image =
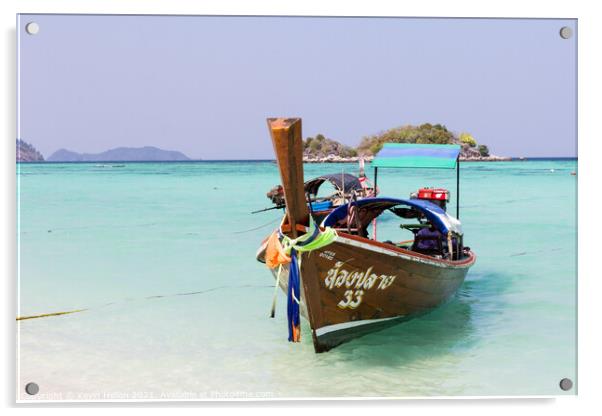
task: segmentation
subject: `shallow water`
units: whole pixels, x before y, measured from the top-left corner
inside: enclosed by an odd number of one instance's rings
[[[18,166],[19,196],[20,316],[86,309],[75,314],[19,321],[19,394],[22,399],[70,399],[278,397],[318,396],[527,395],[574,394],[557,388],[560,378],[576,379],[576,177],[569,174],[577,169],[577,160],[534,160],[530,161],[462,164],[460,213],[467,243],[479,256],[455,298],[431,314],[348,343],[324,354],[315,354],[305,321],[300,345],[287,342],[285,295],[279,294],[276,319],[268,319],[274,281],[265,266],[254,261],[258,244],[280,220],[280,210],[251,215],[251,211],[271,205],[264,194],[279,181],[276,164],[269,162],[129,163],[119,167],[90,164],[22,164]],[[382,170],[378,179],[381,195],[404,197],[421,186],[444,186],[452,191],[451,212],[455,213],[455,172],[440,170]],[[355,172],[356,165],[306,165],[305,179],[324,173]],[[32,380],[41,385],[38,396],[22,395],[23,386]],[[382,221],[379,239],[398,229],[394,220]]]

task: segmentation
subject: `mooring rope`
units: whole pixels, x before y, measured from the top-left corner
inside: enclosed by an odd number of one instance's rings
[[[280,277],[283,269],[283,265],[281,264],[277,267],[279,267],[278,272],[276,276],[276,282],[273,295],[272,306],[271,310],[270,317],[273,318],[275,317],[275,313],[277,297],[278,290],[280,282]]]
[[[81,309],[69,311],[42,314],[38,315],[27,316],[17,317],[16,320],[18,321],[32,319],[47,317],[64,315],[76,313],[81,312],[88,310],[87,308],[85,309]]]
[[[277,218],[265,224],[264,224],[257,227],[245,230],[233,232],[233,234],[238,234],[250,232],[258,230],[264,228],[277,222],[277,221],[281,221],[281,218]]]
[[[39,314],[40,315],[20,316],[16,318],[17,321],[58,316],[77,313],[92,310],[103,308],[115,304],[129,302],[133,300],[147,300],[181,296],[187,296],[207,293],[219,290],[236,288],[273,287],[272,285],[246,285],[230,286],[226,285],[207,289],[205,290],[189,292],[185,292],[163,295],[153,295],[135,299],[130,299],[119,302],[110,302],[99,306],[59,312]]]

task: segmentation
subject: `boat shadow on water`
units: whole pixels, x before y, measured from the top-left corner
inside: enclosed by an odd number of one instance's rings
[[[513,286],[513,279],[506,275],[495,272],[480,272],[471,274],[457,293],[450,301],[429,313],[409,321],[400,323],[389,328],[355,339],[319,356],[318,360],[333,361],[357,360],[364,367],[409,365],[416,361],[432,359],[438,356],[450,355],[463,350],[471,349],[479,344],[486,328],[497,323],[504,308],[503,293],[508,291]]]

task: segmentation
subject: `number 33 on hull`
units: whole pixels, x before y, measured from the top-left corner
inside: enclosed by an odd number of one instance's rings
[[[463,246],[463,235],[459,221],[446,213],[444,207],[428,200],[379,197],[351,200],[335,209],[319,224],[310,224],[311,215],[303,190],[303,181],[301,119],[267,119],[278,163],[286,201],[286,213],[279,228],[263,241],[257,253],[257,260],[267,264],[288,299],[289,340],[298,342],[300,333],[295,327],[295,309],[310,323],[315,352],[323,352],[352,339],[383,329],[428,312],[449,300],[462,284],[469,269],[477,258],[469,248]],[[381,242],[368,235],[369,228],[375,233],[377,217],[386,212],[392,213],[405,220],[414,219],[418,224],[402,224],[402,228],[413,231],[415,238],[397,243],[390,241]],[[419,147],[421,157],[426,153]],[[428,154],[436,154],[429,148]]]

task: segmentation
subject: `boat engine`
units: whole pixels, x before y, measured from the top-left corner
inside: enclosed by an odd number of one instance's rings
[[[413,193],[410,196],[411,199],[418,199],[427,200],[439,206],[446,211],[446,205],[450,198],[450,193],[447,189],[441,188],[434,188],[424,187]]]

